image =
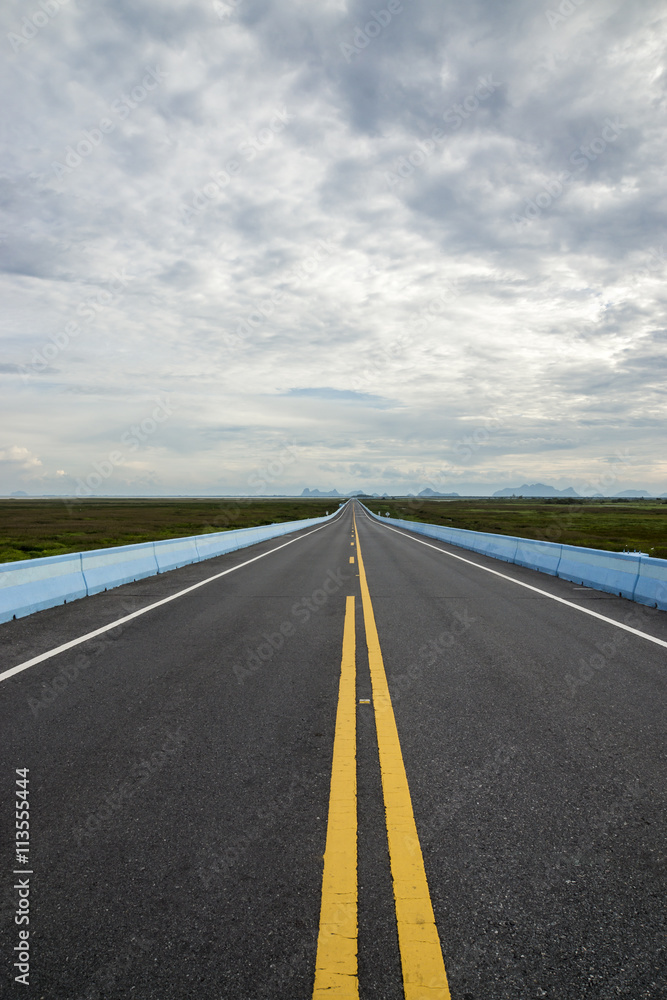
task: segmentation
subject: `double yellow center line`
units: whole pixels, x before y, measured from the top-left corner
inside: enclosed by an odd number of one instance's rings
[[[340,683],[335,732],[320,919],[313,998],[336,998],[342,1000],[358,1000],[357,959],[357,802],[356,763],[355,600],[354,596],[347,596]]]
[[[370,668],[378,745],[405,1000],[451,1000],[409,790],[357,530],[354,520],[364,620]],[[321,908],[313,1000],[358,1000],[357,953],[357,867],[355,630],[354,626],[355,598],[347,597],[339,694],[336,723]]]

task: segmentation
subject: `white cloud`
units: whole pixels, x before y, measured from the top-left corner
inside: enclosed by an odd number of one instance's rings
[[[3,69],[13,108],[4,157],[0,284],[9,319],[0,367],[6,424],[20,414],[22,447],[49,460],[43,488],[66,489],[122,447],[122,435],[150,412],[156,395],[170,393],[176,412],[104,481],[109,491],[240,491],[288,440],[298,442],[298,457],[275,485],[276,493],[318,484],[324,469],[337,487],[398,488],[444,469],[453,482],[507,484],[509,479],[584,482],[618,446],[631,451],[630,485],[667,491],[664,451],[664,127],[664,6],[649,0],[636,9],[608,0],[583,5],[556,25],[532,5],[474,0],[464,8],[416,0],[348,61],[340,49],[370,17],[367,3],[227,3],[224,18],[210,1],[123,3],[67,4],[15,52],[8,44]],[[3,36],[20,29],[27,7],[13,0],[0,13]],[[492,422],[497,430],[464,459],[464,437]],[[12,460],[1,486],[12,489],[31,468]],[[474,98],[481,77],[494,81],[483,101]],[[400,185],[385,180],[404,163]]]
[[[35,455],[31,454],[27,448],[14,445],[0,450],[0,462],[16,466],[19,470],[32,470],[42,466],[41,460]]]

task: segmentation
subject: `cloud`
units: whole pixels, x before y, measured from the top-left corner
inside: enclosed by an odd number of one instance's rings
[[[315,487],[324,467],[347,489],[352,467],[366,470],[368,489],[398,488],[444,469],[454,480],[508,485],[510,480],[584,481],[618,445],[636,456],[628,471],[630,486],[667,490],[661,435],[664,418],[665,139],[664,4],[650,0],[635,8],[609,0],[578,5],[562,21],[523,1],[472,0],[465,7],[413,0],[375,30],[367,0],[308,4],[253,0],[217,5],[206,0],[166,5],[144,0],[92,7],[72,0],[22,43],[8,44],[1,72],[12,101],[1,179],[0,286],[7,317],[0,371],[3,417],[22,420],[15,444],[74,477],[87,475],[166,391],[179,403],[173,417],[140,447],[151,491],[241,491],[288,440],[300,450],[274,491]],[[30,11],[20,0],[9,0],[0,13],[1,31],[20,35]],[[6,464],[0,488],[14,489],[20,462]],[[495,432],[474,450],[461,442],[493,424]],[[119,465],[107,485],[128,488]]]
[[[42,462],[37,456],[30,453],[27,448],[14,445],[0,450],[0,463],[5,463],[16,466],[21,470],[27,470],[29,471],[42,466]]]

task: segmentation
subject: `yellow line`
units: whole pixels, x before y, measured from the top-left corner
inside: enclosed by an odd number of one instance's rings
[[[393,882],[399,943],[403,975],[405,1000],[451,1000],[440,942],[434,916],[411,800],[410,793],[386,677],[373,609],[357,533],[357,555],[370,668],[385,808],[390,860]]]
[[[357,804],[356,769],[355,597],[347,596],[340,681],[334,743],[327,834],[323,876],[322,897],[313,1000],[358,1000],[357,955]]]
[[[351,556],[349,560],[349,563],[352,564],[354,563],[354,556]]]

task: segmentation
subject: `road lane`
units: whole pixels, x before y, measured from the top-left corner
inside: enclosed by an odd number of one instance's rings
[[[347,527],[332,525],[298,543],[134,620],[52,701],[33,715],[27,701],[61,666],[55,661],[43,662],[2,683],[3,781],[17,766],[30,766],[33,783],[33,858],[36,874],[34,986],[54,998],[129,994],[133,986],[142,997],[310,995],[312,988],[343,617],[350,575]],[[10,818],[3,795],[2,825],[3,871],[7,871]],[[3,905],[3,955],[14,945],[10,909]],[[74,606],[57,609],[62,617],[81,611]]]
[[[403,993],[370,671],[365,635],[351,507],[324,530],[106,633],[94,651],[86,643],[0,683],[3,780],[1,922],[2,955],[15,945],[10,868],[13,820],[5,802],[14,767],[31,768],[34,949],[30,984],[54,1000],[101,997],[309,998],[313,994],[345,611],[355,597],[357,726],[359,994],[370,1000],[397,1000]],[[370,521],[355,504],[359,537],[430,894],[453,999],[659,997],[663,984],[658,940],[664,885],[659,864],[664,803],[663,725],[664,649],[420,544]],[[134,610],[248,558],[253,548],[2,626],[4,669],[117,617],[121,602]],[[640,628],[666,638],[664,615],[505,564],[502,571],[623,620],[629,609],[640,616]],[[7,966],[2,986],[10,997],[25,995]]]
[[[667,640],[661,638],[633,627],[627,623],[616,620],[575,602],[548,592],[541,588],[518,579],[514,576],[502,572],[497,569],[486,566],[483,570],[500,578],[511,582],[516,586],[520,586],[542,596],[548,596],[552,599],[571,608],[595,618],[622,630],[629,632],[657,645],[667,648]],[[398,534],[402,534],[418,544],[424,545],[450,557],[478,568],[482,568],[481,564],[457,553],[453,553],[449,547],[442,547],[415,537],[407,532],[399,530],[385,524],[385,528]],[[573,587],[574,591],[589,591],[593,588],[585,587]]]
[[[417,544],[358,514],[357,523],[437,922],[453,998],[558,996],[563,997],[656,997],[665,990],[661,900],[665,894],[662,833],[664,829],[664,721],[665,653],[659,646]],[[604,600],[604,613],[620,620],[629,610],[642,617],[642,629],[664,637],[664,616],[613,597]],[[517,576],[570,597],[565,583],[522,571]]]
[[[359,540],[356,541],[368,655],[371,678],[390,858],[405,999],[418,1000],[427,996],[435,1000],[450,1000],[450,994],[424,866],[400,744],[386,676],[378,633]]]
[[[180,599],[186,594],[247,566],[305,538],[312,533],[322,530],[326,525],[299,534],[294,538],[273,546],[262,553],[251,556],[235,566],[224,569],[171,594],[111,621],[94,629],[40,653],[0,673],[0,682],[37,664],[52,658],[99,637],[114,629],[122,627],[134,619],[151,612],[153,609]]]

